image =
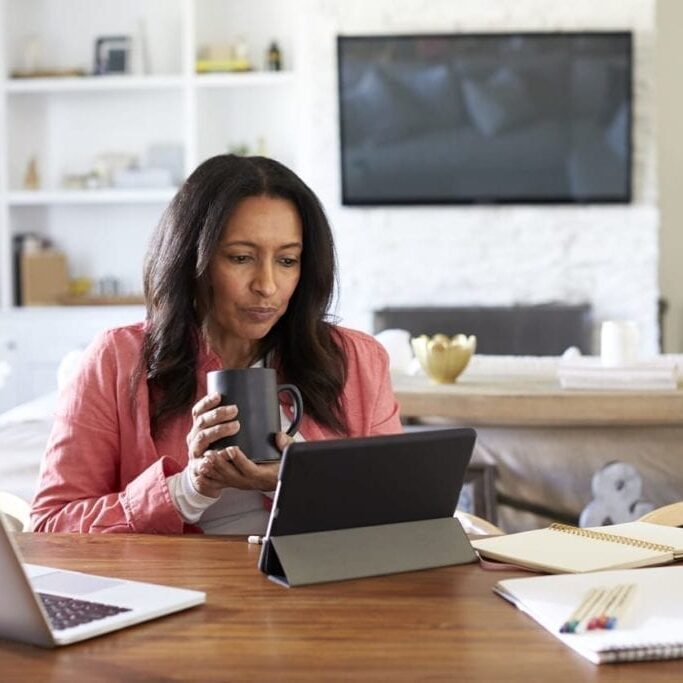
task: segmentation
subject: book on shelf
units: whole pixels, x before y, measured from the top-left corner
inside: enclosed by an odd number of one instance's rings
[[[16,234],[12,236],[12,264],[13,286],[13,306],[22,306],[21,270],[21,257],[23,250],[23,244],[26,234]]]
[[[511,564],[528,569],[551,573],[576,573],[641,567],[667,564],[683,558],[683,528],[670,527],[643,522],[630,522],[622,524],[590,528],[579,528],[562,524],[553,524],[546,528],[475,540],[471,543],[481,557]]]
[[[13,301],[14,306],[55,305],[58,297],[68,290],[68,271],[66,255],[50,247],[48,242],[34,233],[19,233],[12,236]]]
[[[581,574],[569,574],[501,580],[495,586],[493,591],[526,613],[566,645],[595,664],[630,661],[670,659],[683,657],[683,589],[682,572],[679,567],[659,567],[646,569],[610,571]],[[628,610],[612,629],[585,629],[574,632],[562,632],[563,627],[591,590],[619,585],[634,585],[633,599]]]

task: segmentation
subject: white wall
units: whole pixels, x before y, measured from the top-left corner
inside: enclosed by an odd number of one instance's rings
[[[644,352],[655,352],[657,341],[656,325],[658,229],[653,119],[654,51],[654,0],[575,0],[566,3],[543,0],[404,0],[305,0],[305,10],[301,12],[300,41],[297,63],[303,73],[300,112],[302,174],[323,200],[335,230],[341,270],[339,313],[346,324],[370,330],[372,310],[387,305],[421,305],[537,303],[551,300],[592,302],[597,319],[632,318],[640,323]],[[340,185],[335,38],[337,34],[527,30],[585,30],[633,30],[635,34],[635,107],[634,202],[630,205],[615,206],[364,208],[341,207]]]
[[[681,27],[683,23],[683,3],[679,0],[658,0],[657,13],[657,105],[658,167],[661,215],[660,240],[660,262],[659,266],[661,293],[669,302],[664,325],[664,348],[667,352],[678,353],[683,352],[683,276],[680,271],[683,258],[683,197],[681,191],[681,180],[683,173],[683,92],[682,82],[683,64],[683,52],[681,48]]]

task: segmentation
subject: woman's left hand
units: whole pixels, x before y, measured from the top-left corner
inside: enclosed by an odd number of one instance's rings
[[[211,450],[205,451],[199,468],[200,476],[210,479],[212,484],[221,488],[230,487],[245,490],[273,491],[277,485],[280,462],[255,463],[248,458],[239,447],[235,446],[219,450]],[[281,452],[293,439],[281,431],[275,439],[278,448]]]

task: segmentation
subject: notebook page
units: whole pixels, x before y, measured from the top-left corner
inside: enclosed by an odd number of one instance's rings
[[[633,570],[606,571],[594,574],[571,574],[502,580],[497,585],[509,599],[564,643],[595,663],[609,659],[611,650],[630,650],[634,652],[663,647],[680,648],[679,656],[683,656],[683,568],[671,566]],[[619,626],[613,630],[599,630],[576,634],[560,634],[559,629],[591,588],[604,587],[632,583],[637,586],[633,603]]]
[[[683,528],[674,527],[644,522],[630,522],[603,527],[594,527],[591,529],[620,535],[644,541],[672,546],[676,548],[675,555],[677,558],[683,555]]]

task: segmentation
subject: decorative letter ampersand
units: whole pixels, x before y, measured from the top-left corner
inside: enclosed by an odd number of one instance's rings
[[[582,511],[579,520],[579,526],[584,527],[601,526],[627,522],[636,520],[655,507],[651,504],[640,500],[642,489],[642,480],[640,474],[634,466],[620,461],[612,461],[601,468],[592,476],[592,490],[594,498]]]

